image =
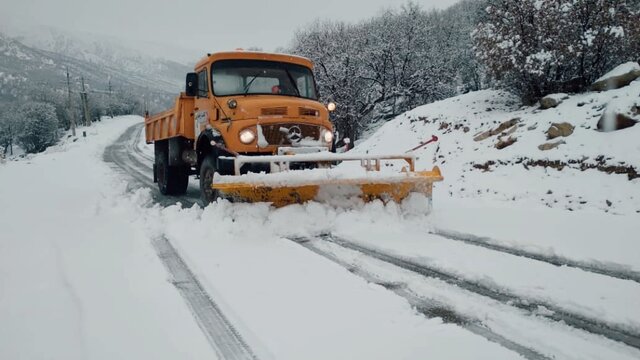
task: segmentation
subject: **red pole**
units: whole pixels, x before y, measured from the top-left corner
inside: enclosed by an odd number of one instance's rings
[[[437,142],[438,141],[438,137],[434,135],[433,134],[430,140],[422,142],[417,146],[405,152],[406,153],[414,151],[427,145],[433,142]]]

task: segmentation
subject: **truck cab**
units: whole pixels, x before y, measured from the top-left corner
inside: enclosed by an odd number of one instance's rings
[[[291,55],[243,51],[208,54],[196,64],[193,73],[187,74],[185,91],[177,98],[175,108],[145,119],[147,144],[153,142],[156,150],[155,177],[163,194],[180,194],[186,191],[189,175],[199,175],[203,194],[211,191],[210,182],[215,173],[224,175],[232,172],[233,157],[241,155],[277,155],[329,151],[333,145],[333,127],[330,121],[328,108],[318,101],[318,93],[312,70],[313,64],[309,59]],[[248,164],[242,172],[269,172],[268,168]],[[209,194],[209,202],[216,194]]]

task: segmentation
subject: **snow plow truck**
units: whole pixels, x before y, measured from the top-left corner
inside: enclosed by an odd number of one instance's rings
[[[319,101],[311,60],[297,56],[237,50],[208,54],[195,65],[195,71],[187,74],[185,91],[177,97],[174,108],[155,115],[145,114],[146,144],[154,144],[155,159],[153,170],[160,192],[166,195],[180,195],[186,192],[190,176],[195,175],[199,180],[202,198],[205,205],[221,197],[234,201],[269,202],[276,206],[322,199],[328,196],[357,196],[366,201],[374,199],[399,202],[413,192],[425,194],[430,201],[433,182],[443,180],[437,166],[430,171],[415,171],[415,156],[410,154],[390,155],[353,155],[349,152],[335,153],[335,135],[329,113],[335,109],[335,103],[324,104]],[[400,172],[390,173],[381,171],[381,164],[386,161],[398,161],[405,164]],[[361,166],[343,167],[335,165],[346,162],[359,162]]]

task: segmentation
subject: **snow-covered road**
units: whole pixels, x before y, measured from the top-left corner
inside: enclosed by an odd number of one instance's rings
[[[427,217],[407,210],[412,208],[376,202],[346,210],[316,203],[274,209],[265,204],[232,204],[224,200],[202,209],[195,180],[186,196],[172,198],[160,196],[151,176],[153,150],[141,137],[140,117],[108,120],[91,129],[89,137],[26,161],[0,166],[1,189],[2,203],[16,204],[0,218],[0,358],[137,358],[384,359],[518,359],[640,359],[640,285],[634,277],[638,268],[635,257],[570,248],[576,239],[568,239],[558,257],[545,241],[537,242],[531,235],[553,237],[558,233],[544,233],[545,224],[572,224],[562,214],[546,213],[510,232],[472,225],[478,218],[489,219],[503,211],[499,206],[485,202],[482,215],[473,220],[465,203],[436,199],[434,214]],[[34,177],[41,180],[31,191],[14,191]],[[589,234],[588,216],[575,221]],[[518,214],[534,216],[519,209],[506,220],[516,222]],[[595,249],[594,239],[584,235],[583,242]],[[220,350],[226,343],[240,351]],[[594,237],[600,234],[596,224],[592,224]],[[637,251],[637,246],[617,251]]]

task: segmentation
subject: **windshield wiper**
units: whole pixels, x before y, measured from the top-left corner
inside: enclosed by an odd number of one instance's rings
[[[256,78],[262,73],[262,70],[259,70],[251,79],[244,88],[243,90],[243,94],[247,94],[249,90],[251,85]]]
[[[294,90],[295,88],[296,94],[299,98],[300,97],[300,93],[298,88],[292,76],[289,71],[286,67],[283,67],[283,69],[286,73],[290,81],[293,86]]]

